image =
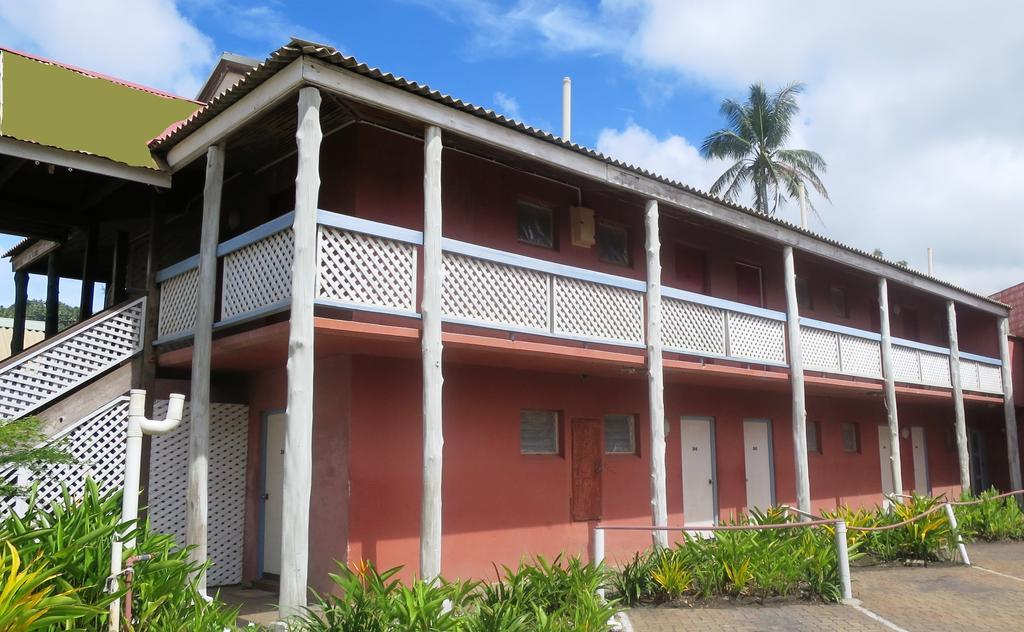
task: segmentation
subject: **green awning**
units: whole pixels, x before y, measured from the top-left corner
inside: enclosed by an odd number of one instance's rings
[[[2,54],[2,111],[0,115],[0,135],[51,147],[99,156],[131,166],[158,169],[146,144],[173,124],[186,118],[202,106],[198,103],[30,57],[3,49]]]

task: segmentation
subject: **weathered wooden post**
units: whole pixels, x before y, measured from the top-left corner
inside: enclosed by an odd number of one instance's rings
[[[47,258],[47,287],[45,309],[45,338],[49,338],[58,332],[59,318],[59,288],[60,280],[58,262],[58,251],[52,251]]]
[[[903,495],[899,428],[895,384],[889,314],[887,280],[883,277],[878,280],[880,320],[880,342],[882,369],[884,383],[885,401],[890,439],[890,467],[893,484],[893,494]]]
[[[666,451],[665,429],[663,358],[660,242],[658,201],[648,200],[645,208],[647,297],[646,324],[651,457],[650,466],[650,483],[653,526],[667,526],[667,508],[665,455]],[[654,546],[666,547],[668,543],[668,532],[656,530],[651,532]]]
[[[955,304],[952,300],[946,300],[949,343],[949,370],[954,402],[955,422],[955,430],[958,453],[961,486],[963,492],[971,492],[970,456],[967,442],[965,412],[960,367],[956,311]]]
[[[291,302],[287,371],[288,387],[284,446],[281,544],[281,566],[279,607],[282,620],[298,613],[306,606],[308,585],[309,519],[312,477],[312,438],[314,418],[314,306],[317,271],[317,212],[320,182],[319,163],[322,134],[320,115],[321,94],[315,87],[304,87],[299,91],[298,109],[296,194],[293,226],[294,252],[292,271]]]
[[[83,321],[91,317],[93,313],[93,308],[97,253],[98,249],[98,225],[94,222],[89,225],[85,232],[86,241],[84,251],[79,311],[79,322]]]
[[[423,382],[423,465],[420,547],[420,577],[428,582],[438,577],[441,571],[442,506],[442,462],[443,450],[442,395],[443,390],[441,314],[442,252],[441,246],[442,212],[441,172],[443,143],[441,128],[427,125],[424,140],[424,179],[423,294],[421,301],[422,335],[421,343]]]
[[[1022,478],[1014,397],[1011,360],[1008,341],[1009,331],[1008,317],[1000,317],[998,321],[999,349],[1001,365],[1001,378],[1004,402],[1004,417],[1006,433],[1008,464],[1012,490],[1016,491],[1022,489]],[[1024,504],[1024,498],[1017,494],[1016,499],[1019,504]]]
[[[24,270],[17,270],[14,276],[14,289],[15,297],[11,343],[11,356],[21,353],[24,349],[27,309],[29,274]]]
[[[208,147],[207,155],[206,176],[203,197],[203,210],[199,259],[195,330],[193,334],[193,349],[191,375],[188,480],[186,526],[186,544],[192,548],[189,553],[190,560],[201,565],[207,561],[208,493],[208,466],[210,431],[210,396],[212,341],[212,330],[215,317],[217,274],[217,249],[219,234],[221,199],[224,175],[224,145],[219,144]],[[196,578],[198,590],[205,595],[206,578],[204,573]]]
[[[798,301],[796,290],[796,280],[793,247],[786,245],[784,249],[784,280],[786,300],[787,326],[792,393],[792,426],[794,449],[794,461],[796,477],[796,492],[798,508],[804,512],[810,512],[809,478],[806,435],[806,410],[804,377]]]

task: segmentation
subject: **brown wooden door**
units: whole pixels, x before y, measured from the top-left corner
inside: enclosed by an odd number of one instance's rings
[[[573,419],[572,424],[572,492],[571,507],[572,519],[577,521],[600,520],[602,513],[603,428],[600,419]]]

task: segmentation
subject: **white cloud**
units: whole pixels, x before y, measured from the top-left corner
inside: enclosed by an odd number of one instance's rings
[[[113,0],[56,0],[25,2],[17,0],[0,1],[0,39],[5,45],[188,97],[194,96],[216,61],[211,40],[182,15],[172,0],[135,0],[128,2]]]
[[[287,14],[288,5],[278,0],[268,0],[259,3],[245,2],[234,2],[226,0],[178,0],[189,10],[215,22],[219,28],[239,38],[251,42],[252,49],[245,52],[261,60],[265,58],[268,51],[273,50],[287,43],[289,37],[293,36],[319,43],[337,46],[328,37],[289,18]]]
[[[494,92],[493,100],[495,104],[497,112],[510,118],[522,121],[521,116],[520,106],[516,98],[500,91]]]
[[[1024,21],[1024,5],[989,0],[975,3],[925,2],[808,3],[800,1],[714,3],[673,0],[606,0],[590,11],[573,2],[546,4],[542,10],[523,0],[504,13],[490,7],[499,41],[507,48],[531,49],[527,38],[564,52],[614,53],[658,82],[670,76],[722,96],[743,97],[748,84],[760,80],[773,87],[797,78],[807,84],[802,113],[791,144],[819,151],[830,164],[825,179],[834,203],[818,205],[826,223],[813,227],[867,251],[877,247],[921,270],[928,245],[935,248],[936,274],[977,291],[990,292],[1024,279],[1024,251],[1019,247],[1020,203],[1024,195],[1024,119],[1018,113],[1024,94],[1024,41],[1018,29]],[[619,130],[603,129],[598,146],[603,151],[706,189],[718,171],[701,169],[692,143],[670,133],[659,138],[632,121]],[[478,21],[477,40],[487,41],[486,21]],[[504,15],[519,16],[511,25],[502,20]],[[556,36],[564,26],[572,35]]]

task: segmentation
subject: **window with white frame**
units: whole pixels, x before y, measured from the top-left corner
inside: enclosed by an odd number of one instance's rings
[[[537,410],[520,410],[520,454],[559,454],[558,430],[559,426],[559,416],[557,411]]]
[[[623,414],[610,414],[604,416],[604,450],[606,454],[636,454],[635,428],[635,415]]]

